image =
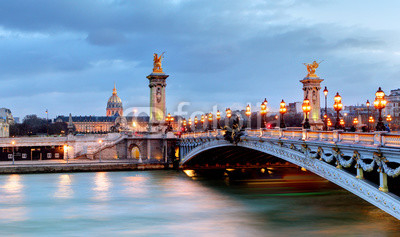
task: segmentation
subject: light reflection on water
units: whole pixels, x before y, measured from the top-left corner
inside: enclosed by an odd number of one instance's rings
[[[108,173],[104,172],[98,172],[93,175],[95,175],[94,180],[95,185],[92,189],[95,193],[93,199],[101,201],[108,201],[110,198],[110,191],[109,191],[112,186],[112,184],[110,180],[109,181]]]
[[[72,186],[71,188],[72,182],[69,174],[60,174],[59,177],[58,188],[54,194],[54,197],[57,198],[63,198],[67,199],[68,198],[72,198],[74,193]]]
[[[16,174],[8,175],[6,179],[1,181],[0,202],[0,221],[5,223],[22,221],[26,219],[27,209],[23,206],[19,206],[20,203],[22,203],[24,197],[22,191],[24,187],[21,181],[21,176]]]
[[[357,197],[325,182],[297,182],[293,179],[289,182],[247,182],[235,184],[218,181],[192,180],[184,174],[173,171],[141,171],[137,172],[109,172],[62,174],[16,175],[0,175],[0,235],[58,235],[62,236],[113,235],[123,235],[216,236],[256,236],[301,235],[320,236],[357,235],[389,235],[398,233],[400,229],[399,221]]]

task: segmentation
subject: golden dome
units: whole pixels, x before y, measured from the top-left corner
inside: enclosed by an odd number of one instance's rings
[[[107,109],[116,108],[122,108],[122,102],[120,98],[118,97],[117,92],[115,85],[114,83],[114,85],[113,92],[111,97],[109,99],[107,105]]]

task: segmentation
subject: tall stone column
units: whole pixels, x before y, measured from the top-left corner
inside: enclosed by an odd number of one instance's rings
[[[149,123],[150,131],[154,131],[154,127],[162,125],[164,122],[166,111],[166,98],[165,94],[166,80],[169,76],[164,73],[161,66],[161,61],[163,58],[163,54],[160,55],[154,54],[154,65],[153,72],[146,77],[149,79],[150,95],[150,119]]]
[[[320,78],[315,74],[315,70],[319,64],[314,61],[312,64],[305,64],[309,73],[307,75],[303,80],[299,80],[302,84],[303,82],[304,99],[307,98],[310,100],[311,110],[309,114],[309,119],[310,125],[312,130],[322,130],[324,124],[320,116],[320,91],[321,87],[320,84],[324,80]]]
[[[159,124],[164,121],[166,110],[166,99],[165,95],[166,79],[170,76],[163,73],[153,73],[146,77],[149,79],[150,95],[150,123],[153,124]]]

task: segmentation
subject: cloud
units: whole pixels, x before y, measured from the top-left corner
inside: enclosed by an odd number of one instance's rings
[[[400,33],[396,28],[382,30],[378,28],[352,24],[354,16],[342,15],[340,21],[332,22],[330,17],[335,14],[329,11],[330,3],[323,1],[299,1],[295,0],[277,1],[236,1],[220,0],[157,1],[91,0],[74,1],[62,0],[15,0],[0,2],[0,81],[7,89],[0,102],[12,108],[17,115],[39,111],[44,104],[59,114],[102,114],[114,82],[117,82],[120,96],[126,105],[146,104],[148,96],[147,75],[151,72],[153,52],[166,52],[163,66],[170,75],[167,81],[168,106],[170,110],[182,100],[193,102],[192,110],[205,109],[216,103],[227,106],[231,103],[257,102],[265,97],[269,98],[270,103],[278,105],[282,98],[289,102],[301,99],[301,86],[299,82],[305,75],[305,69],[302,63],[325,59],[316,73],[325,78],[324,85],[335,91],[343,91],[343,96],[349,104],[363,101],[379,83],[389,89],[397,76],[400,59],[397,54],[400,50],[392,38]],[[373,8],[375,3],[367,1],[362,9]],[[370,21],[362,12],[354,12],[355,16]],[[338,1],[342,6],[351,7],[352,3]],[[383,22],[386,16],[381,13],[379,21]],[[24,107],[28,100],[29,108]]]
[[[92,32],[91,31],[86,39],[89,43],[96,45],[103,46],[107,46],[114,45],[116,44],[125,42],[126,40],[125,36],[120,32],[115,30],[109,29],[102,29],[104,30],[99,30]]]

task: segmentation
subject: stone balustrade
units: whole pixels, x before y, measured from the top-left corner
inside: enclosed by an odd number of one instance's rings
[[[325,131],[297,130],[275,129],[248,129],[246,132],[248,136],[271,137],[269,138],[289,139],[311,141],[330,142],[339,143],[360,144],[380,146],[396,147],[400,147],[400,134],[395,134],[384,132],[361,133],[359,132],[345,132],[341,130]],[[198,138],[206,136],[208,137],[211,136],[223,135],[223,130],[212,130],[214,131],[197,132],[193,132],[182,134],[182,138]]]

